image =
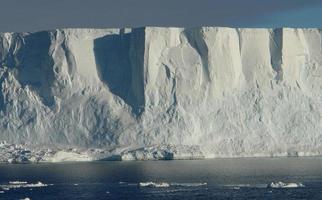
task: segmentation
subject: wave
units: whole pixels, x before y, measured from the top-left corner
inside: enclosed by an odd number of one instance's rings
[[[27,182],[25,181],[9,181],[9,184],[16,185],[23,184],[27,184]]]
[[[248,188],[267,188],[267,184],[232,184],[228,185],[223,185],[223,187],[227,187],[233,189]]]
[[[196,187],[205,186],[208,184],[204,182],[205,183],[172,183],[169,185],[174,186],[190,187]]]

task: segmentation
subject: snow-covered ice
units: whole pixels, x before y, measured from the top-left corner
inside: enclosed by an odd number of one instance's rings
[[[143,27],[144,28],[108,29],[64,29],[27,33],[0,33],[0,141],[8,141],[0,143],[0,161],[9,163],[111,160],[187,159],[223,157],[307,156],[322,155],[322,43],[320,29],[296,29],[288,28],[266,29],[203,27],[195,28],[177,28]]]

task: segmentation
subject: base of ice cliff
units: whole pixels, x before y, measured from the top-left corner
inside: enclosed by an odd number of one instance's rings
[[[81,160],[102,159],[119,155],[123,159],[227,157],[322,155],[322,32],[318,29],[296,29],[288,28],[266,29],[222,28],[211,27],[189,28],[168,28],[146,27],[130,29],[67,29],[29,33],[0,33],[0,140],[15,144],[23,144],[32,149],[46,148],[61,149],[76,148],[88,153],[88,157],[82,155]],[[73,158],[77,153],[67,151],[60,156]],[[89,149],[100,149],[104,152],[98,153]]]

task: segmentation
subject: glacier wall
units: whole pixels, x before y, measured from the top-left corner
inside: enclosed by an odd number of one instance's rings
[[[135,148],[167,145],[197,149],[206,157],[270,156],[281,155],[322,155],[322,54],[321,29],[293,29],[289,28],[267,29],[245,29],[208,27],[192,28],[171,28],[145,27],[130,29],[68,29],[27,33],[0,33],[0,139],[15,143],[25,143],[35,146],[72,146],[84,148]]]

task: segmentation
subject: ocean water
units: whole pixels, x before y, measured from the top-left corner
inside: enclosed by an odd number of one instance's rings
[[[0,164],[0,199],[49,199],[93,199],[97,200],[104,199],[222,199],[322,199],[322,158],[316,157],[314,158],[249,158],[227,159],[195,160],[160,161],[122,161],[72,163],[48,164],[20,164],[12,165]],[[286,184],[275,184],[273,188],[267,186],[272,182],[281,182]]]

